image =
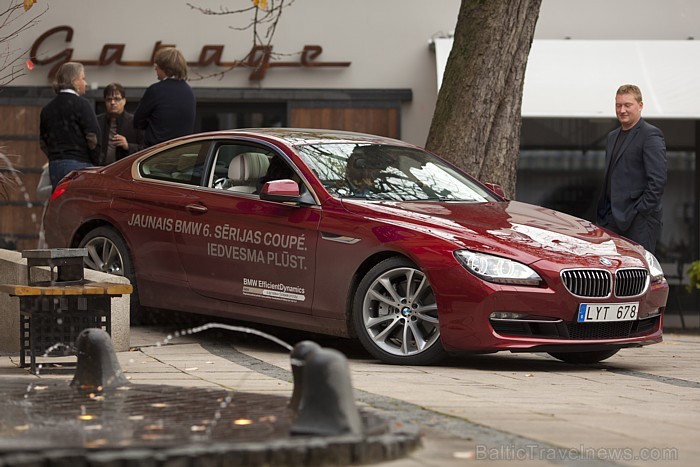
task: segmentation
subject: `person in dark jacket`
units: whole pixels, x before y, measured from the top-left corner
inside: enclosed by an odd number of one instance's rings
[[[110,83],[104,89],[103,93],[106,110],[103,114],[97,115],[102,135],[101,145],[102,151],[100,165],[107,165],[136,152],[144,147],[144,132],[133,127],[133,114],[125,111],[126,95],[124,88],[118,83]]]
[[[147,88],[134,114],[134,128],[145,130],[145,146],[149,147],[167,140],[190,134],[194,131],[196,108],[196,101],[193,91],[186,81],[188,71],[186,61],[180,51],[172,47],[167,47],[157,50],[154,59],[158,81]]]
[[[49,159],[49,173],[53,191],[61,179],[70,172],[77,169],[99,164],[100,160],[100,130],[93,106],[84,96],[87,84],[83,64],[75,62],[65,62],[58,70],[53,86],[56,95],[40,112],[40,147]]]
[[[667,162],[665,140],[661,130],[645,121],[641,116],[643,105],[641,90],[635,85],[628,84],[619,87],[616,94],[616,112],[620,127],[609,133],[606,148],[606,165],[601,196],[598,203],[597,224],[634,241],[640,244],[650,252],[654,253],[662,228],[662,197],[667,179]]]

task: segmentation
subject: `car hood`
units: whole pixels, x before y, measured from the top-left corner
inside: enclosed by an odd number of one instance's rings
[[[405,237],[405,230],[410,230],[451,242],[457,248],[464,248],[512,258],[527,264],[543,260],[564,265],[590,265],[600,266],[600,257],[617,258],[618,266],[644,266],[642,247],[609,233],[588,221],[546,208],[513,201],[486,203],[438,202],[387,202],[343,200],[343,204],[348,211],[383,224],[381,235],[385,242],[388,237],[387,229],[400,229],[404,231],[398,238]]]

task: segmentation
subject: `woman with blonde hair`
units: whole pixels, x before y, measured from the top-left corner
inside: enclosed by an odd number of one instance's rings
[[[64,176],[74,170],[98,164],[100,156],[100,130],[93,106],[84,96],[87,84],[83,64],[76,62],[65,62],[58,70],[53,86],[56,95],[42,110],[40,116],[40,147],[49,159],[49,174],[53,191]]]
[[[134,114],[134,128],[145,130],[144,142],[147,147],[178,137],[190,134],[194,131],[196,102],[193,91],[186,81],[188,73],[187,63],[180,51],[172,47],[158,49],[154,57],[154,67],[159,81],[153,84],[147,88]]]

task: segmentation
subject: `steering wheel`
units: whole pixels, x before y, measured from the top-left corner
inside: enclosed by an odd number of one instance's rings
[[[223,189],[227,188],[228,183],[229,179],[224,177],[215,180],[213,184],[213,187],[219,189]]]

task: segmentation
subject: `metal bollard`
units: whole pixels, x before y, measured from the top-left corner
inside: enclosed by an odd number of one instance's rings
[[[87,392],[100,391],[125,385],[129,383],[122,371],[112,344],[109,334],[102,329],[90,328],[82,331],[76,340],[76,344],[78,359],[76,372],[70,386]]]
[[[289,403],[289,407],[295,415],[298,414],[304,380],[303,376],[305,365],[305,360],[309,353],[321,349],[321,347],[315,342],[306,340],[296,344],[290,354],[291,365],[293,377],[293,392]]]
[[[329,436],[333,435],[350,434],[361,435],[363,431],[362,422],[359,412],[355,404],[349,370],[345,356],[341,352],[331,349],[319,348],[308,352],[303,360],[304,366],[302,374],[301,397],[298,409],[298,415],[291,428],[292,434],[316,435]]]

